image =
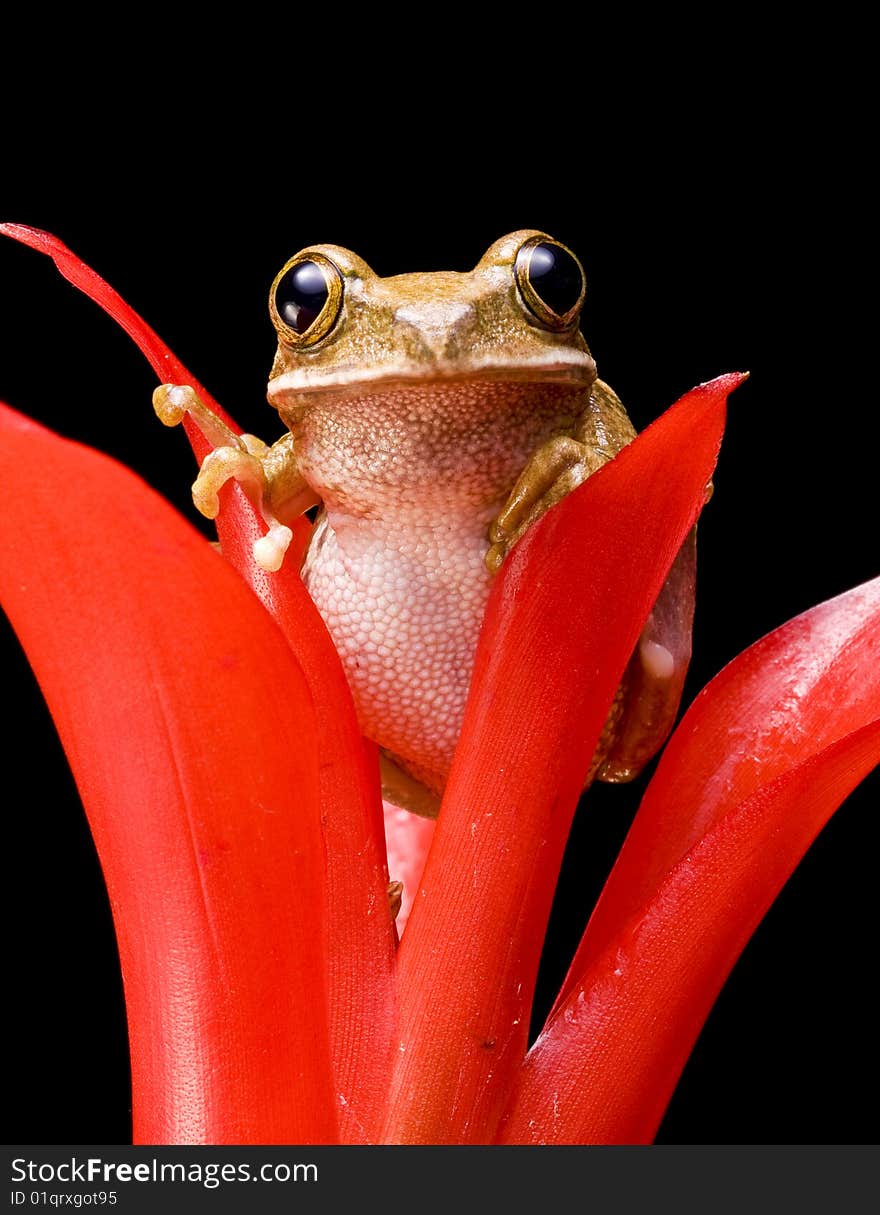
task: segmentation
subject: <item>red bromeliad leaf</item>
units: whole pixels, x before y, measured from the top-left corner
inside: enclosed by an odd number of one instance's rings
[[[395,1014],[394,979],[396,940],[387,900],[388,868],[375,747],[362,739],[348,682],[329,633],[290,560],[276,573],[266,573],[253,561],[252,544],[258,526],[254,514],[252,528],[240,527],[228,536],[222,552],[256,591],[282,629],[313,694],[320,758],[319,778],[327,904],[330,1029],[341,1142],[375,1142],[383,1115]]]
[[[768,634],[728,664],[695,699],[666,748],[597,906],[559,998],[559,1004],[587,958],[605,948],[620,925],[649,900],[666,875],[715,823],[762,786],[880,714],[880,578],[816,606]]]
[[[699,695],[671,739],[589,925],[548,1025],[526,1060],[520,1090],[503,1130],[504,1142],[577,1143],[646,1143],[652,1140],[682,1068],[721,986],[758,923],[827,819],[880,758],[880,578],[817,607],[771,633],[733,661]]]
[[[0,594],[43,687],[83,797],[107,881],[118,937],[130,1024],[136,1141],[156,1143],[327,1142],[335,1136],[324,983],[323,892],[315,720],[310,691],[279,630],[235,573],[166,503],[120,465],[42,429],[4,407],[0,419],[0,468],[7,494],[0,524]]]
[[[533,1047],[524,1066],[521,1088],[498,1142],[556,1144],[650,1144],[705,1017],[734,962],[801,856],[835,809],[877,762],[880,755],[880,723],[849,735],[756,792],[708,832],[659,887],[649,907],[621,927],[613,944],[594,959],[582,982],[573,986],[554,1020]]]
[[[490,1142],[523,1057],[537,963],[570,820],[620,676],[675,555],[699,514],[720,444],[726,397],[743,377],[731,374],[693,390],[588,482],[545,516],[512,551],[493,589],[480,640],[465,721],[417,902],[400,948],[398,1053],[384,1136],[386,1142]]]
[[[284,632],[313,693],[318,730],[322,817],[325,839],[328,951],[330,978],[331,1040],[343,1138],[359,1141],[376,1127],[384,1086],[394,1013],[393,984],[394,930],[383,910],[388,877],[375,756],[364,751],[351,694],[340,662],[326,627],[297,574],[297,552],[307,544],[311,526],[305,518],[294,525],[295,536],[283,569],[269,575],[254,562],[252,544],[265,530],[261,519],[237,484],[224,487],[217,526],[223,554],[256,592]],[[51,234],[16,224],[0,224],[0,231],[51,257],[64,277],[107,311],[129,334],[162,381],[191,385],[205,404],[238,434],[241,430],[150,327],[103,279]],[[202,459],[211,447],[188,417],[184,423],[196,457]]]

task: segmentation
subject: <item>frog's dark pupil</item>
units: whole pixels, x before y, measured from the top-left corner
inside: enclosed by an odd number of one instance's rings
[[[561,247],[552,243],[542,242],[532,248],[528,269],[529,283],[544,304],[558,316],[563,316],[578,303],[583,285],[582,272],[578,263],[571,254]]]
[[[275,305],[279,317],[297,334],[305,334],[319,316],[330,296],[324,271],[317,263],[306,259],[291,267],[281,278],[275,291]]]

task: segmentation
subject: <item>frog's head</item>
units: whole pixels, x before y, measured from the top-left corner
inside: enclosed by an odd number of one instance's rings
[[[552,238],[534,230],[520,230],[495,242],[472,271],[417,273],[381,278],[357,255],[335,245],[313,245],[292,256],[272,282],[269,310],[280,340],[267,392],[271,403],[289,418],[316,397],[360,395],[399,386],[470,381],[553,384],[588,390],[597,375],[595,365],[578,325],[585,294],[585,274],[574,253]]]

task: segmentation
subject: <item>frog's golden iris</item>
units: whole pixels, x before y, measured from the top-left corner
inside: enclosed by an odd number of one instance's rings
[[[330,259],[316,253],[308,256],[298,255],[286,263],[273,282],[270,294],[270,313],[280,338],[291,345],[310,345],[321,340],[334,327],[342,306],[342,281],[339,271]]]
[[[553,329],[563,329],[573,326],[576,322],[585,298],[586,282],[582,266],[571,250],[557,242],[540,237],[533,237],[521,244],[515,263],[514,272],[517,285],[526,305],[542,323]]]

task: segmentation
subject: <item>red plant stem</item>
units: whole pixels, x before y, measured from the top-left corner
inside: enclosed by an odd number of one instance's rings
[[[394,1143],[488,1142],[492,1138],[523,1056],[537,964],[570,819],[618,681],[672,560],[698,515],[720,445],[726,396],[742,379],[729,375],[693,391],[530,531],[507,560],[491,596],[480,641],[465,721],[417,903],[400,948],[398,1049],[383,1140]],[[604,520],[602,532],[590,525],[592,517]]]

